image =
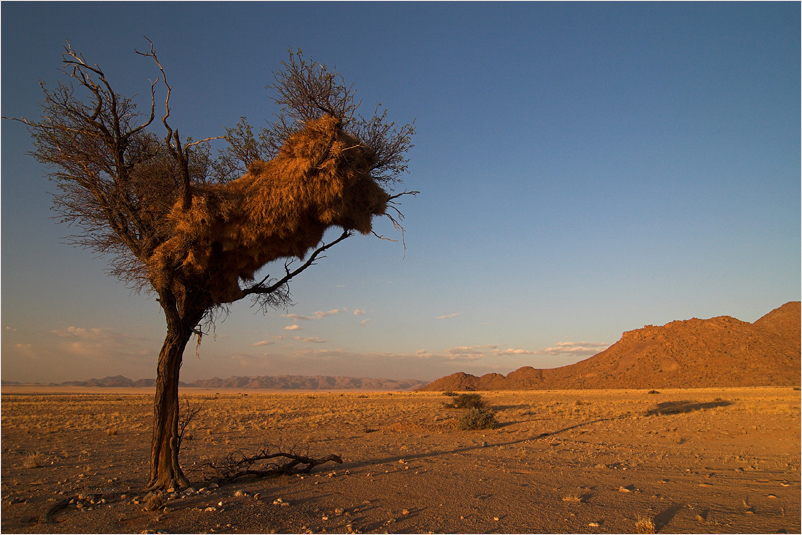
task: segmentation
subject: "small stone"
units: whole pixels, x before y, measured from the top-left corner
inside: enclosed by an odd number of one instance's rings
[[[217,508],[209,506],[211,507],[207,507],[203,510],[206,512],[215,512]]]
[[[244,497],[248,495],[247,493],[240,490],[237,490],[235,493],[235,497]]]
[[[482,447],[487,447],[488,445],[486,441],[483,441],[481,444]]]
[[[599,523],[595,522],[591,522],[587,525],[590,527],[599,527],[600,525]]]
[[[403,509],[402,511],[402,515],[409,515],[410,513],[408,509]]]
[[[214,489],[218,488],[219,485],[216,483],[210,483],[207,488],[210,489]]]
[[[260,493],[255,493],[253,496],[254,500],[258,500],[257,501],[261,500],[262,497]]]

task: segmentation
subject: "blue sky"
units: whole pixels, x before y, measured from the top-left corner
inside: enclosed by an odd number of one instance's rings
[[[276,111],[266,87],[290,47],[337,70],[354,86],[366,114],[380,102],[397,123],[416,121],[416,134],[403,187],[422,192],[404,200],[406,246],[359,235],[339,245],[293,284],[294,307],[262,315],[247,302],[236,304],[196,352],[192,346],[184,356],[183,380],[240,375],[316,374],[431,379],[459,371],[507,373],[524,365],[547,368],[575,363],[616,342],[625,331],[682,319],[728,315],[750,322],[788,301],[800,300],[800,3],[302,3],[52,3],[2,2],[2,115],[38,118],[39,80],[56,85],[65,39],[90,62],[101,65],[118,91],[148,97],[149,81],[158,75],[150,61],[133,53],[153,41],[173,87],[173,126],[196,139],[221,134],[243,116],[258,127]],[[158,305],[150,295],[138,295],[105,274],[106,261],[62,243],[70,229],[53,221],[50,206],[54,186],[30,155],[31,139],[21,124],[2,121],[2,378],[17,381],[59,381],[122,374],[135,379],[155,376],[156,358],[166,327]],[[395,235],[388,221],[378,223],[380,234]]]

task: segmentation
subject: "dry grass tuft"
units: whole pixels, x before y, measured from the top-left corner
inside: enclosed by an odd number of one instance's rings
[[[38,468],[42,467],[45,461],[44,456],[37,452],[33,453],[30,453],[26,455],[23,461],[23,467],[29,469]]]
[[[642,516],[638,516],[636,519],[635,526],[638,533],[645,534],[652,534],[656,533],[656,528],[655,524],[653,520],[647,517]]]
[[[572,493],[572,494],[567,495],[562,498],[562,501],[568,503],[573,503],[578,504],[583,502],[583,497],[576,493]]]

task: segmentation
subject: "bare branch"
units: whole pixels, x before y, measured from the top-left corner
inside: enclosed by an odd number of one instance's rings
[[[344,231],[337,239],[316,249],[304,263],[296,269],[291,271],[289,269],[289,264],[285,264],[285,276],[269,285],[265,285],[269,277],[269,275],[258,283],[244,290],[243,291],[243,297],[249,295],[268,295],[277,292],[286,287],[291,280],[305,270],[314,264],[323,252],[351,236],[352,231]]]
[[[178,130],[173,130],[167,122],[171,112],[170,107],[170,99],[172,91],[172,86],[168,83],[165,71],[161,63],[158,59],[153,43],[146,36],[145,38],[150,44],[150,51],[143,53],[135,50],[136,53],[143,56],[152,58],[160,70],[163,83],[166,89],[165,105],[165,114],[162,118],[162,122],[167,132],[165,139],[165,144],[168,150],[178,164],[182,177],[182,206],[186,211],[191,207],[192,199],[192,194],[191,181],[189,169],[189,159],[187,153],[188,146],[182,147]]]
[[[214,461],[206,461],[203,465],[203,469],[211,478],[221,484],[229,483],[238,479],[249,476],[258,478],[273,477],[298,473],[308,473],[315,467],[330,462],[342,464],[342,459],[337,455],[331,454],[321,458],[314,458],[307,455],[297,454],[291,450],[287,452],[279,451],[271,452],[271,446],[264,446],[258,450],[256,454],[249,456],[240,451],[228,455],[222,459]],[[285,463],[274,462],[279,459],[288,459]],[[267,462],[265,467],[259,469],[259,463]]]
[[[223,139],[225,139],[225,136],[215,136],[211,137],[208,137],[194,142],[190,142],[185,145],[185,148],[188,148],[194,146],[214,140]]]

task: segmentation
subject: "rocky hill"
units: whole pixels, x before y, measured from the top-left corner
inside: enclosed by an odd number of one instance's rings
[[[750,324],[725,315],[706,320],[695,319],[676,321],[657,327],[649,325],[637,330],[625,332],[620,341],[595,356],[572,365],[551,369],[521,368],[506,375],[490,374],[479,377],[463,373],[457,373],[437,380],[420,389],[425,391],[567,389],[732,387],[737,386],[800,386],[800,302],[790,302]]]

